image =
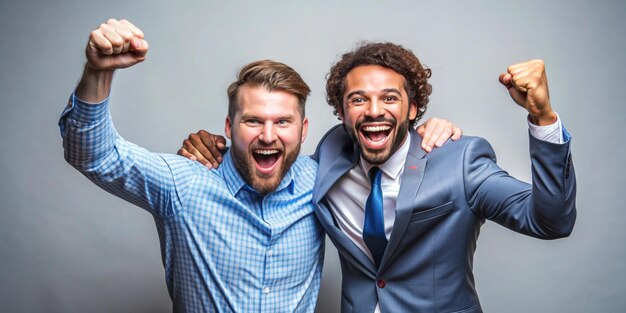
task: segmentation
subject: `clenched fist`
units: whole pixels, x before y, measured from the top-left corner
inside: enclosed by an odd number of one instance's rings
[[[94,69],[111,70],[130,67],[145,60],[148,49],[148,42],[144,39],[144,35],[142,31],[127,20],[121,20],[109,19],[106,23],[102,24],[96,29],[91,32],[86,49],[87,65]]]
[[[507,73],[500,74],[499,81],[509,90],[509,94],[516,103],[528,111],[532,122],[537,125],[548,125],[557,121],[556,113],[552,110],[549,97],[548,83],[545,71],[545,63],[541,60],[533,60],[512,65],[507,68]]]

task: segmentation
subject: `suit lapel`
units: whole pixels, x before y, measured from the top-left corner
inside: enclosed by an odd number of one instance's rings
[[[323,144],[325,153],[319,156],[319,168],[313,192],[313,196],[316,206],[315,211],[317,216],[333,243],[337,248],[340,254],[354,266],[359,268],[374,280],[377,270],[374,264],[365,253],[352,242],[335,223],[334,218],[327,205],[324,204],[323,198],[329,190],[340,178],[357,164],[359,159],[359,153],[356,147],[342,128],[333,130],[334,134],[324,138],[320,144]]]
[[[421,147],[421,138],[413,129],[411,132],[411,142],[404,169],[401,179],[401,185],[396,204],[396,215],[393,228],[385,253],[381,262],[380,271],[385,270],[398,246],[406,230],[415,203],[417,198],[417,194],[424,176],[424,170],[426,166],[427,160],[425,151]]]
[[[333,185],[335,183],[348,171],[355,166],[356,162],[352,156],[347,156],[342,154],[335,158],[334,158],[329,162],[324,159],[320,160],[320,165],[316,179],[314,190],[314,199],[316,203],[320,202]],[[324,163],[332,163],[329,165]]]

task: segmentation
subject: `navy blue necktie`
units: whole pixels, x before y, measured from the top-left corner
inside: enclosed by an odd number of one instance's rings
[[[385,231],[383,211],[383,198],[381,184],[381,177],[382,173],[378,167],[372,167],[369,174],[371,185],[371,190],[366,203],[364,227],[363,230],[363,238],[365,243],[372,255],[377,266],[379,266],[383,256],[387,244],[387,240],[385,235]]]

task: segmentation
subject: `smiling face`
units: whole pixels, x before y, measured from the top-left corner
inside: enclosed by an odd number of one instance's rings
[[[405,87],[405,81],[404,77],[391,69],[376,65],[363,65],[354,68],[346,75],[342,109],[339,113],[345,128],[359,148],[362,157],[368,162],[376,165],[384,163],[402,144],[408,135],[409,121],[417,116],[417,107],[415,103],[410,102]]]
[[[232,145],[231,151],[236,167],[249,185],[260,193],[264,194],[274,191],[298,156],[301,144],[305,139],[308,127],[308,120],[302,116],[298,108],[298,98],[293,94],[280,90],[269,91],[263,86],[256,86],[244,85],[239,88],[237,96],[237,109],[233,118],[227,117],[225,130],[227,137],[231,139]]]

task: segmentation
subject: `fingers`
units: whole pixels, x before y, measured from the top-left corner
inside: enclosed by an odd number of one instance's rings
[[[222,157],[221,153],[214,143],[209,141],[202,145],[202,150],[199,152],[203,153],[203,156],[209,160],[211,160],[212,164],[217,168],[221,162],[222,161]]]
[[[132,34],[133,37],[130,42],[129,51],[131,51],[138,55],[146,55],[148,48],[148,42],[144,39],[144,35],[142,31],[128,20],[123,19],[119,21],[119,25],[126,27]]]
[[[499,76],[499,80],[501,84],[505,86],[508,90],[510,95],[514,100],[514,101],[522,106],[527,90],[525,87],[521,87],[513,81],[513,76],[509,73],[504,73]]]
[[[511,97],[518,105],[524,108],[533,116],[542,116],[550,113],[551,109],[549,101],[549,95],[545,70],[545,64],[543,60],[536,59],[512,65],[507,68],[507,72],[500,75],[499,80],[508,90]]]
[[[147,41],[143,39],[139,38],[133,38],[131,41],[130,49],[129,51],[133,52],[137,57],[138,58],[142,60],[144,59],[149,47]]]
[[[89,43],[89,47],[105,55],[109,55],[113,54],[113,47],[111,43],[105,36],[101,28],[99,28],[93,31],[92,31],[90,36]]]
[[[145,60],[148,49],[148,44],[141,30],[127,20],[120,20],[110,19],[105,23],[101,24],[98,28],[91,32],[86,51],[87,61],[92,68],[99,69],[116,69],[129,67]]]
[[[194,139],[192,139],[192,135],[188,139],[183,140],[183,147],[180,149],[185,149],[189,154],[193,155],[196,160],[210,169],[213,168],[213,165],[216,161],[211,158],[207,158],[204,156],[206,152],[199,151],[198,148],[202,149],[206,149],[203,144],[196,142],[194,144]]]
[[[200,130],[197,134],[200,139],[207,147],[211,148],[211,151],[215,151],[214,155],[221,163],[221,155],[222,155],[221,151],[225,150],[226,146],[226,141],[224,137],[220,135],[215,135],[208,132],[204,130]],[[215,150],[212,149],[215,148]]]
[[[211,164],[211,166],[216,168],[220,165],[216,157],[216,154],[211,151],[211,149],[214,144],[210,142],[205,143],[205,140],[199,135],[200,131],[199,133],[194,133],[190,134],[188,138],[185,142],[188,142],[193,148],[198,159],[206,160],[206,162]],[[217,155],[222,156],[218,151]]]
[[[147,42],[143,39],[144,35],[142,31],[134,25],[126,20],[118,21],[114,19],[110,19],[105,23],[101,24],[98,28],[91,33],[89,43],[92,48],[94,48],[104,55],[110,55],[126,53],[132,50],[137,52],[144,53],[147,51]]]
[[[432,149],[434,143],[434,139],[432,139],[436,126],[436,122],[440,119],[436,118],[430,118],[422,125],[425,127],[423,132],[421,145],[422,149],[426,151],[426,152],[430,152]]]
[[[201,130],[196,134],[189,135],[194,137],[194,145],[199,140],[202,147],[197,149],[208,159],[212,161],[213,165],[216,169],[222,161],[222,154],[221,150],[225,149],[225,138],[222,136],[212,134],[204,130]]]
[[[517,87],[512,84],[508,87],[508,90],[511,98],[520,106],[526,108],[525,100],[526,100],[527,91],[522,91]]]
[[[520,92],[525,93],[527,93],[530,88],[531,90],[530,82],[529,78],[526,73],[522,73],[520,74],[519,74],[514,77],[512,77],[511,82],[512,87],[513,87]]]
[[[135,37],[140,38],[144,38],[144,35],[142,31],[137,27],[126,19],[123,19],[119,21],[120,24],[126,26],[132,32]]]
[[[220,163],[222,162],[222,153],[219,151],[225,149],[225,138],[218,135],[213,135],[201,129],[198,133],[192,133],[183,143],[184,147],[191,153],[195,155],[197,159],[206,165],[209,164],[214,168],[218,168]]]
[[[510,77],[510,83],[519,91],[524,93],[531,89],[536,89],[539,85],[545,72],[545,65],[543,61],[538,59],[512,65],[507,68],[507,73]]]
[[[183,147],[177,151],[177,154],[187,158],[193,161],[197,161],[197,159],[194,155],[190,153]]]
[[[420,137],[424,138],[425,128],[424,124],[420,124],[417,128],[416,130],[418,134],[419,136],[420,134]]]
[[[129,51],[131,39],[135,37],[133,33],[128,26],[126,26],[114,19],[110,19],[105,23],[100,25],[98,29],[104,38],[110,44],[106,45],[111,47],[110,53],[106,54],[103,50],[103,53],[108,55],[113,54],[117,54],[124,53]]]
[[[421,147],[427,152],[432,151],[433,147],[441,147],[448,139],[453,138],[454,141],[461,137],[462,133],[461,129],[445,119],[431,118],[424,123],[425,124],[419,126],[417,132],[423,137]]]
[[[459,140],[462,136],[463,132],[462,132],[461,128],[457,127],[453,127],[453,134],[451,138],[454,141]]]
[[[217,148],[221,151],[220,152],[225,150],[226,148],[226,141],[225,137],[216,135],[215,137],[216,143]]]
[[[501,75],[500,73],[499,79],[500,83],[506,87],[507,87],[507,89],[511,87],[511,80],[512,76],[508,73],[502,73]]]

